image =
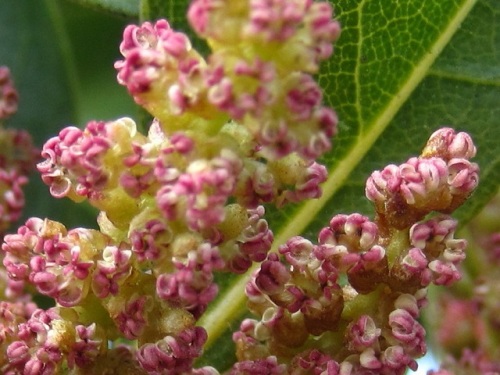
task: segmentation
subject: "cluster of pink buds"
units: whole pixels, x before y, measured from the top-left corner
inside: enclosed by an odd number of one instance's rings
[[[0,234],[2,238],[11,225],[18,222],[25,204],[25,197],[22,188],[28,181],[27,175],[34,168],[37,151],[34,146],[31,137],[26,131],[6,128],[3,126],[6,119],[16,113],[18,104],[18,95],[11,77],[10,70],[6,67],[0,65],[0,198]],[[1,342],[8,342],[18,318],[20,322],[27,318],[34,309],[36,305],[25,306],[24,302],[29,303],[30,297],[25,294],[24,281],[11,279],[4,268],[0,268],[0,302],[1,306],[0,329],[0,349],[4,347]],[[3,259],[3,254],[0,254],[0,259]]]
[[[431,211],[446,213],[451,213],[467,199],[478,184],[478,166],[468,160],[476,154],[476,149],[469,136],[464,133],[455,134],[454,130],[449,128],[443,128],[433,134],[419,158],[413,158],[398,166],[392,164],[379,171],[374,172],[367,182],[366,187],[366,195],[375,205],[379,220],[386,221],[389,226],[397,228],[404,228],[421,219]]]
[[[4,120],[16,113],[18,104],[18,95],[11,77],[9,69],[0,65],[0,143],[1,147],[0,158],[0,195],[2,198],[0,201],[0,234],[4,234],[8,228],[20,218],[22,209],[24,206],[25,200],[22,188],[27,182],[27,173],[32,170],[35,162],[35,156],[37,152],[33,145],[30,135],[24,130],[7,129],[3,127]]]
[[[245,319],[232,339],[236,342],[238,362],[233,368],[233,374],[243,373],[241,369],[266,366],[273,369],[265,374],[327,374],[331,375],[404,374],[408,368],[416,371],[418,358],[426,353],[425,330],[418,320],[421,308],[426,304],[426,287],[430,284],[449,286],[461,278],[457,266],[465,259],[466,241],[454,237],[457,222],[443,213],[450,213],[471,194],[478,181],[478,166],[468,160],[475,155],[475,148],[469,135],[445,127],[432,135],[421,155],[399,166],[392,165],[373,173],[366,183],[366,196],[375,203],[377,215],[374,221],[360,214],[334,216],[327,227],[319,231],[317,244],[301,237],[294,237],[279,248],[279,254],[271,253],[254,274],[246,289],[249,309],[261,319]]]
[[[122,362],[116,367],[139,374],[217,374],[213,367],[192,368],[207,338],[206,330],[195,324],[219,291],[214,277],[220,272],[245,273],[254,263],[265,261],[274,238],[265,218],[263,204],[281,206],[321,196],[320,184],[327,179],[326,168],[315,160],[329,150],[338,125],[335,112],[322,104],[322,91],[313,77],[322,61],[329,58],[340,31],[329,3],[308,1],[192,1],[187,16],[195,32],[207,41],[213,52],[206,58],[193,49],[187,35],[172,29],[165,19],[126,27],[120,49],[124,59],[117,62],[118,80],[154,118],[144,135],[130,117],[111,121],[90,121],[83,129],[69,125],[44,144],[38,170],[53,196],[79,202],[86,200],[100,211],[98,219],[99,230],[81,228],[67,229],[63,224],[48,219],[30,218],[17,232],[6,236],[2,247],[9,283],[35,289],[38,293],[55,301],[56,306],[48,310],[19,308],[9,320],[21,322],[8,340],[2,343],[7,354],[0,364],[7,373],[32,375],[67,372],[106,373],[113,362]],[[135,350],[121,346],[123,339],[134,342]]]

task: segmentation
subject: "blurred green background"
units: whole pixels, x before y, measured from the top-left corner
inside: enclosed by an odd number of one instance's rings
[[[69,52],[73,58],[76,69],[75,74],[78,79],[79,91],[76,117],[76,121],[80,126],[93,119],[110,120],[123,116],[133,116],[138,109],[124,87],[120,86],[116,80],[116,72],[113,66],[114,62],[120,59],[119,45],[121,41],[123,30],[127,24],[137,21],[129,18],[84,7],[66,0],[56,0],[55,2],[62,20],[62,27],[66,30],[70,48]]]

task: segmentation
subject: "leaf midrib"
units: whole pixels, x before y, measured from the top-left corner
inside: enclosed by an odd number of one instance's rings
[[[304,204],[284,227],[283,226],[276,236],[271,251],[276,251],[278,247],[288,239],[303,232],[326,203],[333,197],[388,125],[418,85],[426,76],[430,68],[478,0],[466,0],[449,22],[447,26],[439,37],[415,67],[393,98],[372,122],[367,131],[361,133],[348,151],[345,157],[329,175],[328,180],[323,184],[323,196],[316,200],[311,200]],[[248,278],[259,265],[255,264],[247,273],[238,277],[231,286],[224,291],[200,320],[199,323],[208,331],[208,339],[205,345],[205,349],[209,348],[227,327],[227,323],[240,315],[246,300],[244,290]]]

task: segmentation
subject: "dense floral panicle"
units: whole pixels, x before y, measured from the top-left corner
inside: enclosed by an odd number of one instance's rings
[[[320,88],[310,76],[304,73],[293,71],[278,74],[273,62],[264,62],[259,59],[250,60],[237,56],[227,56],[224,51],[219,54],[212,55],[207,70],[210,77],[208,81],[208,101],[215,107],[224,112],[247,128],[261,146],[260,153],[271,159],[278,159],[294,152],[312,160],[330,148],[331,137],[336,133],[337,117],[333,111],[321,105],[322,95]]]
[[[12,115],[17,112],[18,100],[18,95],[12,80],[9,68],[4,66],[0,66],[0,121]]]
[[[451,213],[466,200],[477,186],[479,169],[476,163],[471,163],[468,159],[475,155],[475,148],[470,137],[464,133],[455,134],[453,130],[445,128],[434,133],[420,158],[415,157],[398,166],[390,164],[381,171],[375,171],[367,181],[366,186],[366,194],[369,199],[374,202],[378,214],[388,221],[390,225],[402,230],[432,211],[437,211],[445,213]]]
[[[5,237],[3,260],[13,293],[29,283],[42,294],[53,298],[58,306],[44,311],[31,305],[0,304],[0,345],[8,356],[4,366],[10,374],[55,374],[67,369],[81,373],[190,374],[219,374],[213,367],[193,368],[194,361],[200,356],[208,333],[196,323],[218,292],[214,274],[219,271],[246,272],[255,261],[261,263],[246,286],[249,310],[260,318],[244,320],[233,336],[238,362],[229,370],[230,374],[259,374],[398,375],[417,368],[416,359],[426,354],[425,330],[418,320],[428,284],[449,285],[460,278],[458,264],[463,261],[466,241],[453,238],[457,223],[443,215],[421,221],[432,210],[448,214],[465,201],[478,184],[478,166],[468,160],[477,152],[469,135],[446,128],[433,134],[421,156],[373,173],[366,184],[366,194],[375,204],[377,216],[374,221],[360,214],[337,215],[319,232],[317,244],[296,235],[280,246],[278,252],[269,253],[273,239],[261,203],[274,203],[277,207],[321,196],[320,184],[327,179],[327,169],[314,160],[328,152],[339,121],[334,111],[323,105],[322,90],[312,75],[318,72],[320,62],[330,57],[340,31],[329,2],[306,0],[192,0],[188,14],[189,22],[214,50],[205,60],[195,51],[186,35],[173,30],[165,19],[126,27],[120,50],[124,59],[115,63],[119,81],[143,107],[155,117],[146,136],[140,133],[131,119],[88,123],[84,130],[68,126],[45,144],[38,168],[54,196],[88,201],[100,210],[99,223],[101,230],[67,229],[60,223],[32,218],[17,233]],[[0,189],[7,203],[22,203],[22,198],[3,188],[0,169]],[[123,339],[137,340],[137,351],[110,347]],[[24,157],[15,172],[28,170]],[[467,358],[482,360],[479,350]],[[9,160],[0,156],[0,167]]]
[[[210,64],[206,71],[208,88],[207,99],[216,108],[228,113],[230,117],[236,120],[241,120],[245,114],[252,115],[257,117],[262,114],[266,106],[266,102],[273,99],[272,84],[276,78],[275,68],[272,63],[264,62],[258,59],[252,61],[248,61],[231,56],[217,55],[212,55],[210,59]]]
[[[274,100],[270,101],[271,107],[261,115],[245,122],[253,132],[257,140],[264,146],[263,152],[271,158],[279,158],[295,152],[307,159],[315,159],[323,154],[331,148],[331,140],[337,132],[338,118],[332,110],[321,105],[322,95],[319,87],[309,75],[295,73],[284,79],[283,88],[275,88],[276,92]],[[281,109],[281,116],[277,118],[273,111]]]
[[[447,184],[448,169],[444,160],[438,158],[426,159],[413,158],[400,166],[390,165],[383,170],[374,172],[367,182],[366,187],[367,198],[375,202],[377,211],[383,214],[387,212],[392,226],[404,228],[410,223],[421,218],[431,210],[446,210],[450,204],[451,198]],[[404,217],[396,216],[400,211]],[[406,209],[406,206],[412,208],[412,210]]]
[[[224,207],[231,196],[241,205],[252,208],[264,202],[273,202],[279,206],[292,202],[297,202],[310,198],[318,198],[321,194],[320,183],[326,180],[326,168],[318,163],[305,160],[296,155],[290,155],[286,158],[268,163],[255,160],[253,156],[246,157],[238,152],[236,146],[240,139],[225,133],[209,141],[191,133],[177,132],[168,137],[161,129],[157,129],[154,136],[149,136],[149,141],[141,146],[133,147],[133,151],[124,161],[128,170],[121,174],[120,185],[133,199],[155,194],[157,205],[163,217],[170,221],[178,220],[186,223],[191,230],[206,230],[224,220]]]
[[[334,112],[321,105],[322,95],[320,88],[309,75],[299,72],[288,72],[278,75],[273,62],[263,62],[259,59],[248,61],[240,57],[227,56],[223,52],[212,55],[208,69],[210,76],[208,94],[208,101],[215,107],[224,112],[247,128],[261,146],[260,153],[271,159],[278,159],[295,152],[309,159],[314,159],[329,149],[331,145],[331,138],[336,132],[337,118]]]
[[[256,311],[268,310],[265,314],[269,315],[272,310],[268,309],[274,305],[281,308],[274,309],[273,318],[269,321],[275,332],[277,327],[292,326],[298,324],[299,329],[314,335],[318,335],[323,332],[334,329],[338,321],[343,305],[341,289],[336,283],[336,274],[327,275],[314,269],[314,257],[310,243],[302,241],[297,236],[286,243],[280,250],[291,263],[291,267],[281,262],[278,254],[269,254],[267,260],[264,261],[247,288],[246,292],[249,297],[251,309]],[[307,253],[311,253],[311,268],[300,265],[307,259]],[[302,343],[305,338],[302,333],[295,341]],[[301,312],[292,319],[290,313],[294,313]],[[290,334],[287,334],[287,340],[291,343]],[[321,263],[316,259],[316,268]],[[258,297],[261,292],[266,298]],[[258,308],[262,303],[267,307]]]
[[[2,246],[2,250],[7,253],[3,262],[8,272],[9,276],[15,280],[27,280],[29,276],[30,272],[29,264],[31,256],[31,252],[46,252],[46,249],[49,248],[49,253],[54,253],[50,248],[54,242],[52,238],[62,233],[67,234],[64,226],[47,221],[37,218],[31,218],[26,221],[25,225],[19,228],[17,234],[7,235],[4,239]]]
[[[366,217],[359,214],[337,215],[330,220],[330,226],[321,230],[318,237],[319,243],[314,250],[315,256],[323,262],[321,266],[324,273],[337,272],[346,272],[350,283],[359,292],[366,293],[375,289],[385,278],[387,271],[387,260],[385,248],[377,243],[379,238],[377,225]]]

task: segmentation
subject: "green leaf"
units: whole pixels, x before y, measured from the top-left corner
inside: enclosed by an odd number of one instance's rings
[[[132,17],[136,17],[139,12],[140,0],[71,0],[72,2],[77,3],[83,6],[88,7],[93,9],[105,11],[120,15]]]
[[[494,20],[500,16],[500,4],[495,0],[481,0],[473,10],[476,1],[466,0],[382,1],[340,0],[335,3],[337,16],[342,25],[342,34],[333,57],[325,64],[318,79],[325,90],[325,101],[336,109],[340,119],[340,130],[333,149],[323,160],[330,172],[321,198],[283,211],[268,211],[270,224],[275,234],[274,250],[292,236],[302,234],[314,240],[320,228],[326,226],[333,214],[359,212],[373,216],[373,208],[364,195],[364,184],[371,172],[390,163],[400,164],[412,156],[418,155],[431,133],[442,126],[450,126],[469,132],[473,137],[479,150],[475,161],[481,165],[481,186],[465,208],[456,213],[463,221],[467,220],[497,191],[500,178],[500,158],[498,154],[498,140],[500,136],[499,117],[500,37],[500,24]],[[227,342],[228,322],[239,321],[245,303],[244,288],[251,270],[247,275],[233,278],[220,292],[219,296],[200,321],[209,334],[205,363],[213,358],[222,371],[230,364],[219,359],[235,349]]]

